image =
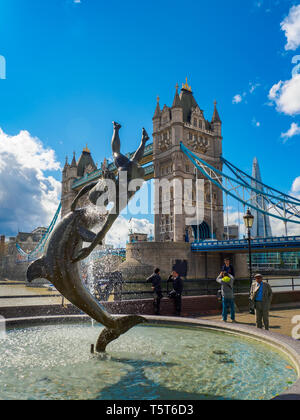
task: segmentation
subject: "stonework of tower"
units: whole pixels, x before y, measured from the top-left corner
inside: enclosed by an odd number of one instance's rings
[[[252,237],[257,238],[262,238],[271,237],[272,233],[270,221],[270,217],[267,215],[260,212],[256,210],[253,210],[254,221],[253,226],[251,232]],[[260,170],[257,158],[254,158],[252,172],[252,187],[263,193],[264,189],[261,183],[262,182]],[[252,192],[251,203],[254,207],[259,207],[266,211],[267,206],[266,202],[262,195],[253,193]]]
[[[222,162],[220,158],[222,154],[222,125],[215,102],[213,116],[211,122],[205,120],[203,111],[198,105],[194,97],[190,86],[186,83],[179,94],[177,84],[173,105],[169,107],[165,105],[161,110],[158,98],[153,120],[153,153],[154,175],[155,181],[160,181],[163,177],[172,183],[179,181],[182,186],[185,179],[204,179],[204,221],[199,225],[186,225],[186,214],[177,210],[179,206],[183,206],[178,197],[183,196],[182,192],[178,192],[178,186],[171,188],[169,196],[171,202],[170,214],[161,214],[165,199],[162,193],[155,195],[155,242],[178,242],[200,240],[210,238],[223,239],[224,229],[223,202],[223,195],[221,190],[207,180],[199,170],[196,175],[196,169],[180,149],[180,141],[198,156],[217,169],[222,171]],[[194,190],[192,196],[193,206],[196,206],[196,195]]]
[[[82,152],[80,158],[77,163],[74,152],[73,160],[69,166],[67,158],[62,174],[62,187],[61,202],[62,206],[61,215],[62,218],[70,212],[71,205],[73,201],[77,194],[77,192],[72,189],[72,185],[76,180],[81,178],[85,175],[90,173],[96,170],[97,168],[93,160],[90,152],[87,146]]]

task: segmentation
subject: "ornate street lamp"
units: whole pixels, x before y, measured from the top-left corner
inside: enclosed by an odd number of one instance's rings
[[[248,239],[249,259],[249,266],[250,284],[250,288],[252,284],[252,265],[251,246],[251,231],[253,224],[254,220],[254,216],[251,213],[249,208],[244,216],[244,223],[248,233]]]

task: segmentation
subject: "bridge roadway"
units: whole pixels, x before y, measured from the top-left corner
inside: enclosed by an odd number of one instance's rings
[[[284,252],[300,252],[300,236],[291,236],[287,237],[279,237],[259,238],[251,240],[251,248],[252,252],[257,253]],[[248,239],[243,239],[235,240],[224,240],[220,241],[214,240],[207,240],[199,242],[195,242],[191,244],[191,252],[215,252],[238,253],[248,253]],[[100,258],[106,255],[116,255],[125,258],[126,256],[126,249],[119,248],[121,249],[100,250],[94,251],[90,258],[95,259]]]
[[[143,158],[140,165],[144,166],[145,172],[145,180],[151,180],[154,176],[154,169],[153,164],[151,165],[145,166],[153,161],[153,144],[148,144],[150,145],[146,146]],[[86,175],[80,179],[75,181],[72,186],[72,189],[76,191],[80,190],[83,187],[88,184],[92,181],[99,179],[102,175],[102,169],[99,169],[87,175]],[[114,163],[108,164],[108,169],[116,173],[117,169]],[[129,158],[133,157],[134,153],[129,153],[125,155]]]
[[[251,248],[252,252],[257,253],[284,252],[300,252],[300,236],[290,236],[286,237],[280,237],[258,238],[251,240]],[[248,239],[237,239],[235,240],[224,240],[220,241],[214,240],[206,240],[199,242],[194,242],[191,246],[192,252],[215,252],[238,253],[248,253]]]

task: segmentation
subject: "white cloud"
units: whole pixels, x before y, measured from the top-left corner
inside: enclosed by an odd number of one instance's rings
[[[56,160],[55,154],[54,150],[44,147],[40,140],[31,136],[29,132],[23,131],[13,137],[6,134],[0,129],[0,232],[9,235],[15,235],[18,229],[25,231],[30,231],[39,226],[47,226],[53,217],[58,206],[61,189],[61,183],[52,176],[46,174],[47,171],[56,171],[60,170],[60,164]]]
[[[280,220],[273,217],[270,217],[270,221],[271,225],[272,233],[273,236],[285,236],[286,234],[284,222]],[[300,199],[300,176],[293,181],[291,189],[288,194],[289,195],[294,197]],[[288,234],[289,236],[298,235],[300,234],[300,224],[293,223],[289,222],[287,225]],[[276,214],[275,210],[273,212]]]
[[[241,95],[240,94],[236,94],[238,95],[235,95],[232,101],[233,104],[237,104],[241,102],[243,101],[241,100],[243,100]]]
[[[120,215],[108,233],[105,240],[106,244],[110,245],[114,245],[116,247],[125,247],[127,242],[130,229],[135,233],[145,233],[149,235],[153,235],[154,231],[154,225],[150,221],[146,219],[142,219],[132,218],[130,223],[124,216]]]
[[[225,225],[238,225],[239,227],[239,234],[242,238],[245,234],[245,228],[243,220],[243,214],[241,209],[239,213],[233,206],[228,206],[226,212],[224,214],[224,221]]]
[[[300,45],[300,5],[296,5],[298,6],[294,6],[290,9],[289,14],[281,23],[281,28],[285,33],[285,35],[287,39],[287,43],[285,46],[285,50],[296,50]]]
[[[283,83],[282,81],[279,81],[277,84],[273,85],[274,86],[270,89],[269,94],[269,99],[274,100],[275,100],[278,95],[279,92]]]
[[[257,83],[249,82],[249,91],[246,91],[241,94],[237,94],[233,97],[232,102],[234,104],[238,104],[242,102],[246,103],[247,105],[247,96],[249,92],[252,95],[259,86],[261,86],[260,83]]]
[[[261,86],[260,83],[254,83],[250,82],[249,85],[249,90],[250,94],[253,94],[256,89]]]
[[[258,121],[257,121],[255,117],[252,119],[252,124],[256,127],[260,127],[261,125],[262,124]]]
[[[292,123],[290,128],[286,133],[282,133],[280,137],[284,139],[284,143],[290,138],[297,135],[300,135],[300,128],[297,123]]]
[[[289,80],[284,82],[280,81],[272,87],[269,93],[269,99],[275,102],[277,111],[291,116],[300,114],[300,74],[296,74]]]
[[[293,183],[292,186],[290,193],[290,195],[300,200],[300,176],[296,178]]]
[[[286,236],[285,226],[283,222],[278,219],[271,217],[270,220],[272,232],[273,237]],[[300,225],[295,223],[288,223],[287,226],[287,230],[288,236],[295,236],[300,234]]]
[[[292,188],[292,193],[300,193],[300,176],[296,178],[293,183]]]

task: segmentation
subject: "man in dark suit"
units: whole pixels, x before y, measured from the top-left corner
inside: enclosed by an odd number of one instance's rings
[[[179,273],[174,268],[172,273],[168,280],[168,282],[172,281],[173,283],[173,289],[169,294],[169,298],[174,299],[175,307],[175,312],[176,316],[180,316],[181,314],[182,302],[183,282],[182,278],[181,278]]]
[[[152,283],[152,289],[155,294],[153,305],[154,305],[155,315],[160,315],[160,302],[163,297],[162,291],[161,288],[161,284],[160,269],[156,268],[154,272],[146,281],[148,283]]]

